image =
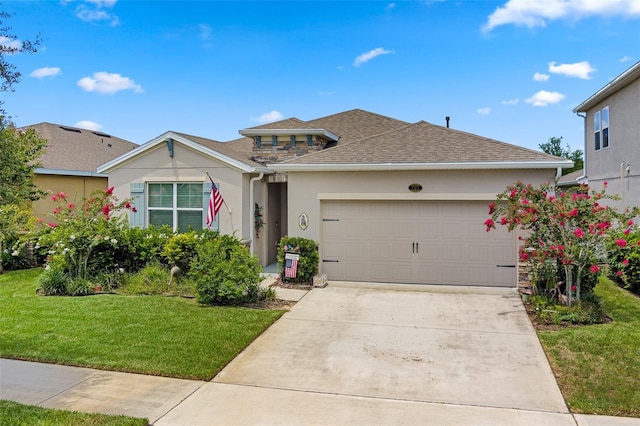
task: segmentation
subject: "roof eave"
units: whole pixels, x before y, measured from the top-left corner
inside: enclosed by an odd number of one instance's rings
[[[94,177],[107,178],[108,174],[105,173],[88,171],[78,170],[53,169],[47,168],[37,168],[33,171],[38,175],[56,175],[73,176],[90,177]]]
[[[334,141],[339,141],[339,136],[325,129],[244,129],[239,131],[240,134],[247,137],[256,136],[262,136],[281,135],[285,136],[292,135],[310,135],[323,136]]]
[[[482,170],[493,169],[548,169],[567,168],[573,166],[573,162],[568,160],[562,161],[550,160],[552,161],[528,161],[482,162],[459,162],[437,163],[380,163],[358,164],[353,163],[337,164],[290,164],[280,163],[270,164],[269,167],[278,172],[304,172],[327,171],[383,171],[406,170],[469,170],[478,169]]]
[[[624,87],[636,79],[640,78],[640,61],[621,74],[575,108],[573,110],[574,113],[581,112],[585,112],[592,107],[603,100]]]

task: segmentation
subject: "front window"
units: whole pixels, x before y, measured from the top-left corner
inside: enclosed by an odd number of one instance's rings
[[[186,232],[191,229],[196,230],[202,229],[203,217],[203,187],[202,183],[148,183],[148,206],[149,224],[156,226],[168,225],[178,232]]]
[[[607,106],[600,110],[595,112],[594,117],[594,132],[595,150],[597,151],[601,149],[609,147],[609,107]]]

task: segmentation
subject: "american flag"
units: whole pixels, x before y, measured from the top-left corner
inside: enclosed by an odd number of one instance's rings
[[[211,226],[215,220],[216,215],[217,215],[224,201],[222,197],[215,184],[212,181],[212,187],[209,200],[207,214],[206,222],[210,230]]]
[[[287,254],[285,257],[285,277],[288,278],[295,278],[297,274],[297,267],[298,263],[299,255],[293,255]]]

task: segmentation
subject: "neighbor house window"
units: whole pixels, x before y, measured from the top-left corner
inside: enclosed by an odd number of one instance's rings
[[[595,112],[594,117],[594,125],[595,147],[596,151],[609,146],[609,107],[607,106],[602,109]]]
[[[156,226],[168,225],[172,227],[174,231],[182,232],[186,232],[191,229],[196,230],[202,229],[203,219],[203,183],[176,183],[148,183],[148,224]]]

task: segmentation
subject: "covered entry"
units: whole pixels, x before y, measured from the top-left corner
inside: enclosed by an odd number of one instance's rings
[[[335,201],[322,201],[321,206],[322,227],[321,232],[321,267],[331,280],[387,282],[426,284],[463,285],[514,287],[516,283],[516,237],[502,228],[487,233],[483,224],[488,216],[487,201]]]

